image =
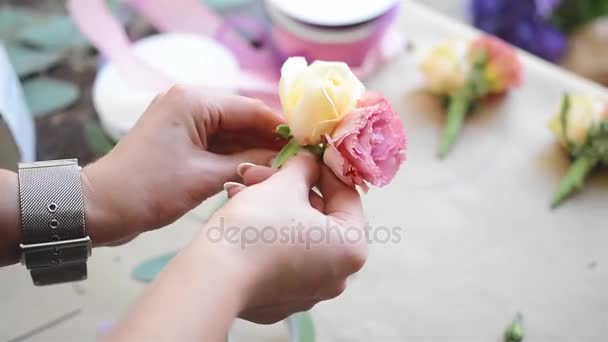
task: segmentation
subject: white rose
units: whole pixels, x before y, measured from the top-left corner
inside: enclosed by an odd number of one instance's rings
[[[564,131],[562,124],[561,110],[552,121],[550,124],[550,128],[564,146],[568,146],[569,143],[579,146],[584,144],[587,140],[591,127],[603,121],[606,114],[606,102],[596,97],[581,95],[568,95],[569,101],[569,107],[565,117],[566,126]]]
[[[429,89],[435,93],[443,95],[450,95],[462,88],[467,78],[470,71],[470,63],[468,59],[469,49],[469,42],[465,40],[451,40],[436,46],[424,57],[420,67],[426,78]]]
[[[281,79],[279,85],[279,93],[282,106],[293,136],[302,145],[319,144],[325,134],[331,134],[340,120],[352,110],[365,92],[365,88],[345,63],[316,61],[309,66],[303,57],[292,57],[287,60],[281,70]]]

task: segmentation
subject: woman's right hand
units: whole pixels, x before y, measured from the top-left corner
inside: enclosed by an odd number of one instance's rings
[[[321,167],[311,154],[301,153],[289,161],[281,170],[241,163],[239,170],[245,184],[228,183],[226,187],[231,198],[225,206],[215,213],[197,238],[176,256],[132,307],[127,314],[107,337],[108,341],[224,341],[236,316],[258,323],[275,323],[296,312],[309,310],[318,302],[336,297],[344,291],[347,278],[362,267],[366,258],[367,244],[360,198],[356,190],[345,185],[325,166]],[[321,196],[312,191],[313,185],[318,185]]]
[[[325,166],[320,167],[315,157],[304,151],[294,157],[280,170],[254,165],[243,165],[239,168],[244,184],[230,183],[226,187],[231,198],[225,206],[213,215],[195,244],[202,244],[201,248],[220,250],[223,257],[232,259],[242,275],[244,296],[240,317],[258,323],[274,323],[296,312],[309,310],[318,302],[336,297],[344,291],[348,277],[359,270],[365,263],[367,252],[367,243],[364,228],[364,219],[360,197],[355,189],[344,184]],[[311,189],[317,184],[320,195]]]

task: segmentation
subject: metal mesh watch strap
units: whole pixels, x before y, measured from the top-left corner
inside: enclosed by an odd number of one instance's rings
[[[85,224],[83,192],[80,175],[80,167],[75,159],[32,163],[19,165],[19,190],[23,241],[21,245],[21,261],[31,271],[32,279],[36,285],[42,285],[86,279],[86,261],[91,251],[91,242],[86,233]]]

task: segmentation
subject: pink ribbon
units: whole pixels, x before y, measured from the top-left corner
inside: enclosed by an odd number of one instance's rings
[[[187,32],[213,37],[230,50],[237,58],[242,69],[239,79],[218,79],[204,86],[215,88],[236,89],[241,91],[272,95],[276,94],[280,66],[287,57],[296,55],[305,56],[309,60],[339,60],[348,63],[359,77],[366,77],[384,63],[399,54],[404,44],[399,35],[391,27],[398,13],[398,7],[393,8],[379,19],[370,35],[362,40],[348,43],[330,44],[319,43],[303,39],[275,26],[269,33],[252,19],[243,17],[224,20],[197,0],[126,0],[127,4],[144,16],[161,32]],[[168,76],[148,65],[132,52],[128,38],[121,25],[111,14],[107,8],[104,0],[68,0],[68,8],[78,27],[97,49],[116,65],[121,74],[126,77],[127,81],[139,87],[158,89],[167,89],[172,83]],[[256,32],[262,48],[253,48],[234,28],[244,29],[248,32]]]
[[[75,23],[92,44],[110,60],[115,64],[119,71],[131,84],[144,89],[167,89],[171,84],[170,78],[146,63],[132,53],[129,40],[122,26],[112,15],[106,5],[104,0],[69,0],[67,6]]]

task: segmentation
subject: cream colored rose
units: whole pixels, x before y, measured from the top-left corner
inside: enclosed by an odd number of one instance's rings
[[[435,93],[443,95],[452,95],[463,86],[470,71],[470,64],[468,60],[469,48],[469,42],[465,40],[451,40],[434,47],[423,59],[420,67],[426,78],[429,89]]]
[[[325,134],[331,134],[341,119],[351,111],[365,92],[365,88],[345,63],[316,61],[309,65],[303,57],[292,57],[287,60],[281,70],[281,79],[279,85],[279,93],[282,106],[293,136],[302,145],[319,144]]]
[[[566,126],[564,131],[562,124],[563,120],[561,116],[561,110],[551,122],[550,127],[563,146],[568,147],[569,143],[579,146],[586,142],[590,129],[596,124],[602,121],[606,108],[606,102],[598,98],[584,95],[568,95],[569,99],[569,108],[566,114],[565,119]]]

